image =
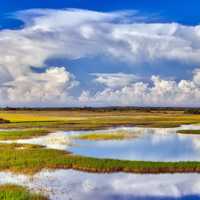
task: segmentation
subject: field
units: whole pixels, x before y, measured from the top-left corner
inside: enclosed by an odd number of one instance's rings
[[[125,126],[131,126],[156,127],[175,127],[179,126],[183,124],[191,124],[200,123],[200,114],[192,114],[188,113],[183,110],[147,110],[149,111],[141,110],[120,110],[116,110],[108,109],[103,111],[98,109],[86,110],[64,110],[60,110],[17,110],[0,111],[0,118],[8,121],[11,123],[1,123],[0,128],[47,128],[53,130],[93,130],[122,125]]]
[[[200,115],[186,112],[183,110],[156,109],[146,110],[137,110],[132,109],[128,110],[100,110],[96,109],[88,110],[79,110],[75,109],[69,110],[54,110],[22,110],[0,110],[0,117],[1,121],[0,126],[0,140],[10,140],[34,138],[40,136],[44,136],[52,132],[63,130],[91,130],[89,134],[75,136],[76,139],[89,140],[120,140],[138,137],[133,133],[127,134],[122,131],[114,132],[92,132],[92,130],[104,129],[109,127],[124,126],[133,126],[150,127],[163,128],[176,127],[185,124],[200,124]],[[0,171],[8,171],[16,173],[22,173],[32,175],[44,169],[73,169],[87,172],[100,173],[127,172],[130,173],[190,173],[200,173],[200,162],[193,161],[187,162],[161,162],[139,161],[132,161],[109,159],[101,159],[77,155],[62,150],[48,149],[42,146],[26,144],[16,144],[0,144]],[[13,185],[0,186],[0,200],[8,200],[15,199],[24,200],[28,199],[33,200],[42,200],[47,198],[38,195],[32,194],[25,188]],[[186,130],[178,132],[184,134],[199,134],[200,130]]]

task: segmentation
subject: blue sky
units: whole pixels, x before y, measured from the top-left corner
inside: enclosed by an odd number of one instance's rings
[[[9,0],[0,3],[0,51],[1,55],[0,64],[0,106],[90,106],[121,105],[152,106],[199,106],[200,78],[199,68],[200,64],[200,17],[199,10],[200,2],[196,0],[171,0],[167,1],[161,0],[92,0],[47,0],[22,1]]]
[[[127,10],[133,9],[141,11],[143,13],[152,14],[156,14],[160,15],[166,21],[175,21],[184,24],[191,24],[189,25],[199,24],[200,18],[199,14],[199,10],[200,2],[197,0],[189,0],[191,1],[183,0],[167,0],[169,1],[161,0],[103,0],[92,0],[94,1],[88,0],[58,0],[60,1],[52,0],[30,0],[32,1],[21,0],[20,3],[16,0],[8,0],[6,1],[2,1],[0,5],[0,13],[3,14],[20,10],[34,8],[51,8],[55,9],[68,8],[77,8],[93,10],[100,11]]]

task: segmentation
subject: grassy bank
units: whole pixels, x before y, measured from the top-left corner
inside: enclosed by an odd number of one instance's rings
[[[45,168],[52,169],[72,169],[90,172],[105,173],[117,172],[150,173],[163,173],[200,172],[200,162],[156,162],[134,161],[127,161],[107,159],[99,159],[79,156],[68,153],[61,151],[49,149],[46,149],[40,146],[32,145],[6,144],[2,144],[0,147],[0,171],[6,170],[19,173],[33,174]]]
[[[35,194],[30,193],[26,188],[14,185],[4,185],[0,186],[0,200],[47,200],[47,198],[41,195]]]
[[[0,111],[0,118],[8,121],[11,123],[0,123],[0,128],[46,128],[56,130],[92,130],[106,128],[114,126],[133,126],[156,127],[175,127],[179,126],[183,124],[187,124],[200,123],[200,115],[196,114],[190,114],[183,112],[185,111],[155,110],[148,111],[142,110],[117,110],[109,111],[105,110],[104,112],[96,110],[89,111],[87,110],[73,110],[71,111],[62,109],[58,111],[50,110],[26,110],[4,111]]]
[[[73,139],[90,140],[96,141],[107,140],[123,140],[127,139],[136,138],[137,136],[136,134],[127,132],[125,131],[117,131],[115,132],[106,132],[108,133],[104,132],[100,133],[101,132],[95,133],[81,134],[76,136],[72,136]]]
[[[12,130],[0,131],[0,140],[10,140],[23,139],[27,139],[35,137],[47,135],[49,132],[48,130],[42,129],[32,129],[28,130]]]
[[[198,134],[196,135],[200,134],[200,130],[181,130],[177,131],[177,133],[184,134]]]

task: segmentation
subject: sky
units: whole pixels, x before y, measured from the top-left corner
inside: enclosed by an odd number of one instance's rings
[[[1,1],[0,9],[0,106],[52,107],[85,106],[177,106],[200,107],[200,27],[199,0],[168,0],[77,0],[20,0]]]

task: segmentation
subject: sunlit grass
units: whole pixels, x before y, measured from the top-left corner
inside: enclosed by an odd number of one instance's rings
[[[36,115],[36,114],[34,115],[30,113],[32,112],[24,114],[20,113],[14,113],[0,112],[0,118],[7,120],[9,120],[11,122],[23,122],[40,121],[56,121],[65,120],[65,118],[61,117],[50,116],[46,115],[48,116],[38,115],[40,114]]]
[[[32,129],[28,130],[12,130],[0,131],[0,140],[10,140],[23,139],[27,139],[35,137],[47,135],[49,132],[48,130],[42,129]]]
[[[3,171],[8,170],[12,172],[31,174],[33,174],[43,169],[72,169],[91,172],[105,173],[118,172],[148,173],[161,173],[200,172],[200,162],[159,162],[137,161],[130,161],[107,159],[101,159],[86,157],[75,155],[62,151],[44,148],[40,146],[32,145],[8,144],[0,144],[0,170]]]
[[[1,185],[0,188],[0,200],[45,200],[49,199],[39,194],[34,194],[29,191],[25,188],[20,186],[15,185],[11,185],[7,184],[9,185]]]
[[[99,112],[95,111],[91,112],[85,111],[77,111],[75,112],[65,111],[17,111],[13,112],[7,111],[0,111],[0,118],[11,121],[8,123],[0,124],[0,128],[50,128],[56,130],[92,130],[106,128],[116,126],[136,126],[165,128],[172,127],[177,127],[183,124],[191,124],[200,123],[200,115],[194,114],[186,114],[182,112],[178,111],[169,112],[145,112],[131,111],[121,112],[117,111],[107,112]]]
[[[90,140],[97,140],[95,141],[102,140],[123,140],[128,139],[135,138],[137,137],[136,133],[132,133],[125,131],[117,131],[113,132],[102,132],[94,133],[82,134],[74,136],[72,136],[73,139]]]

